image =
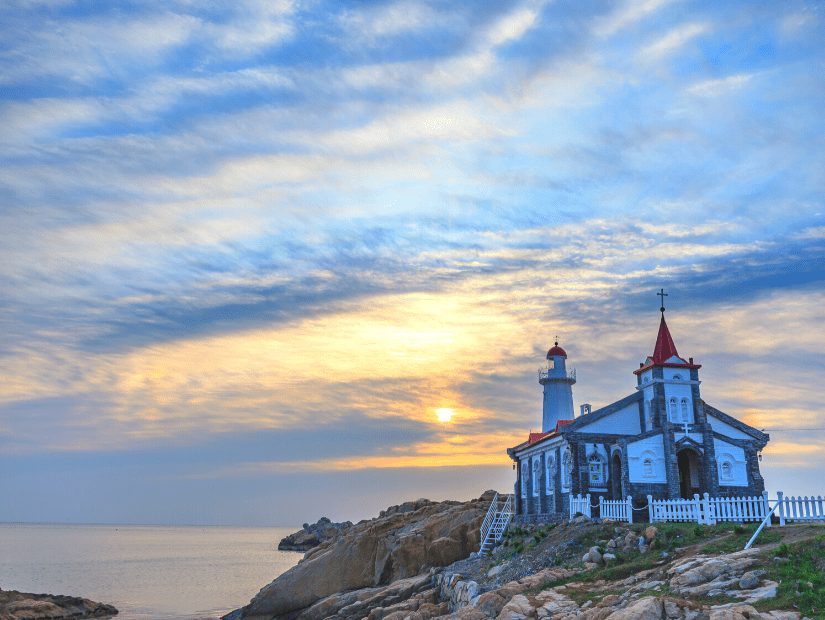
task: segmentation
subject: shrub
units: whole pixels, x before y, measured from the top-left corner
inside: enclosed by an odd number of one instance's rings
[[[693,535],[698,538],[700,538],[704,536],[704,532],[703,528],[699,525],[698,524],[694,526],[693,531]]]
[[[574,514],[574,518],[581,517],[579,516],[584,516],[583,513],[579,512],[577,512]]]

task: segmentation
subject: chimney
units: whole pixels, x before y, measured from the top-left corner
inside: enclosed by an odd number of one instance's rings
[[[691,356],[689,359],[689,364],[692,365],[694,364],[693,359]]]

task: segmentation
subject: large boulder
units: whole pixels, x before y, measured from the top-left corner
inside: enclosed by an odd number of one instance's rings
[[[347,527],[338,537],[324,542],[310,550],[298,564],[263,588],[241,612],[242,620],[269,620],[273,618],[288,620],[299,615],[300,611],[333,594],[364,588],[384,586],[396,581],[417,575],[427,568],[446,566],[467,557],[480,547],[480,528],[490,504],[479,499],[468,502],[433,502],[419,500],[388,509],[382,517]]]
[[[323,517],[314,524],[304,524],[303,529],[289,535],[281,540],[278,547],[279,550],[302,551],[306,551],[319,545],[328,540],[337,538],[344,531],[353,525],[348,521],[341,523],[334,523],[326,517]]]
[[[118,610],[113,606],[92,601],[84,598],[58,595],[23,593],[11,589],[11,591],[0,591],[0,620],[53,620],[66,619],[79,620],[85,618],[96,618],[118,614]]]

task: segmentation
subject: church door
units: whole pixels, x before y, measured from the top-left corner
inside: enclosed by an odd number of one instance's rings
[[[699,461],[698,456],[694,450],[690,449],[684,449],[677,453],[677,459],[681,497],[685,499],[692,499],[695,493],[701,495],[701,491],[699,479]]]
[[[615,452],[611,460],[610,472],[611,488],[611,493],[613,501],[622,499],[621,468],[621,453]]]

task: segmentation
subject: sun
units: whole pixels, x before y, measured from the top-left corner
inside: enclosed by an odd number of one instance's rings
[[[451,408],[441,408],[434,410],[437,416],[439,421],[444,422],[449,422],[454,412]]]

